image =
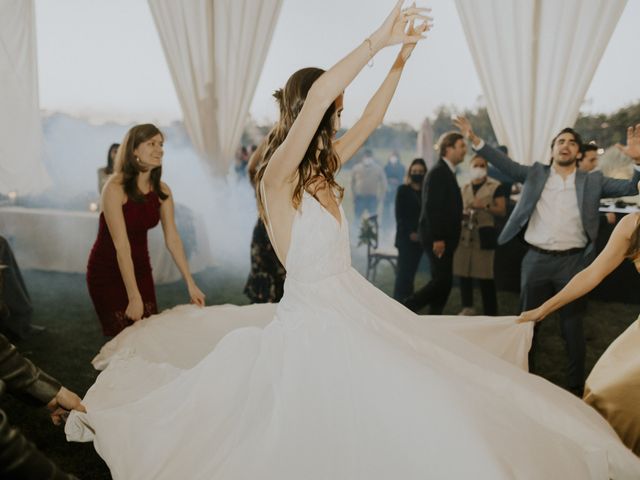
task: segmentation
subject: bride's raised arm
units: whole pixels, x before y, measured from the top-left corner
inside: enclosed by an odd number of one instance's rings
[[[388,74],[381,85],[368,103],[360,119],[340,138],[333,143],[342,164],[346,163],[360,148],[377,127],[382,123],[390,102],[394,95],[405,65],[417,43],[414,39],[404,43]],[[426,21],[416,26],[411,21],[407,32],[410,37],[422,35],[428,31],[432,25]]]
[[[429,20],[423,13],[426,9],[413,6],[405,9],[401,8],[405,0],[399,0],[382,25],[359,46],[318,78],[309,91],[300,112],[284,140],[271,157],[264,173],[263,180],[265,188],[278,188],[292,181],[295,171],[314,137],[316,130],[327,110],[373,56],[384,47],[402,43],[408,44],[415,43],[424,37],[419,32],[408,32],[407,25],[416,20]]]

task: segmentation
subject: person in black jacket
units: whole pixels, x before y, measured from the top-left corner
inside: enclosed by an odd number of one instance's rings
[[[28,400],[47,406],[51,412],[52,422],[57,425],[63,423],[70,409],[86,411],[78,396],[64,387],[55,379],[45,373],[19,354],[14,346],[0,333],[0,396],[7,391]],[[0,478],[19,480],[25,479],[72,480],[77,478],[62,471],[19,432],[9,424],[6,414],[0,408]]]
[[[426,305],[430,306],[429,313],[437,315],[442,313],[451,290],[453,277],[453,256],[460,238],[462,215],[462,198],[455,174],[456,165],[462,162],[466,154],[466,144],[463,136],[456,132],[449,132],[442,135],[439,142],[440,158],[431,171],[426,175],[422,190],[422,207],[419,222],[419,236],[430,263],[432,279],[428,284],[407,298],[403,303],[415,313]]]
[[[418,224],[421,206],[421,194],[422,184],[427,171],[426,162],[421,158],[416,158],[411,163],[405,177],[405,183],[400,185],[397,189],[395,199],[396,234],[395,245],[398,250],[398,264],[393,296],[397,300],[402,301],[413,293],[415,276],[423,251],[418,234]]]

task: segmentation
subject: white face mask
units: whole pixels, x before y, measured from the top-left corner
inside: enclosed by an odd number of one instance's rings
[[[487,169],[482,167],[473,167],[470,169],[470,173],[472,180],[478,180],[487,176]]]
[[[371,157],[365,157],[363,160],[363,164],[367,166],[371,166],[369,165],[373,164],[373,158]]]
[[[398,161],[398,157],[394,156],[391,156],[389,160],[391,162],[389,163],[396,164]]]

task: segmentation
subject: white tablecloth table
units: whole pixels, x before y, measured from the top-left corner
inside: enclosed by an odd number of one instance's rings
[[[71,211],[8,206],[0,208],[0,234],[9,240],[20,268],[75,273],[85,273],[89,254],[97,234],[100,213],[94,212]],[[155,283],[168,283],[181,279],[180,274],[169,252],[165,247],[162,229],[160,224],[149,232],[148,244]],[[191,272],[195,273],[213,265],[207,235],[203,225],[196,216],[195,228],[197,245],[189,260]]]

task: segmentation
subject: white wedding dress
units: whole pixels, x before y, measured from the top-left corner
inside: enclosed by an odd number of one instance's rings
[[[326,480],[501,479],[640,479],[640,461],[623,445],[610,427],[595,411],[565,391],[523,370],[533,326],[516,324],[513,317],[418,317],[371,285],[350,266],[348,228],[341,209],[341,223],[306,193],[292,227],[284,297],[278,305],[179,307],[134,324],[104,346],[93,365],[104,370],[84,398],[87,414],[72,412],[65,428],[69,441],[92,441],[116,479]]]

